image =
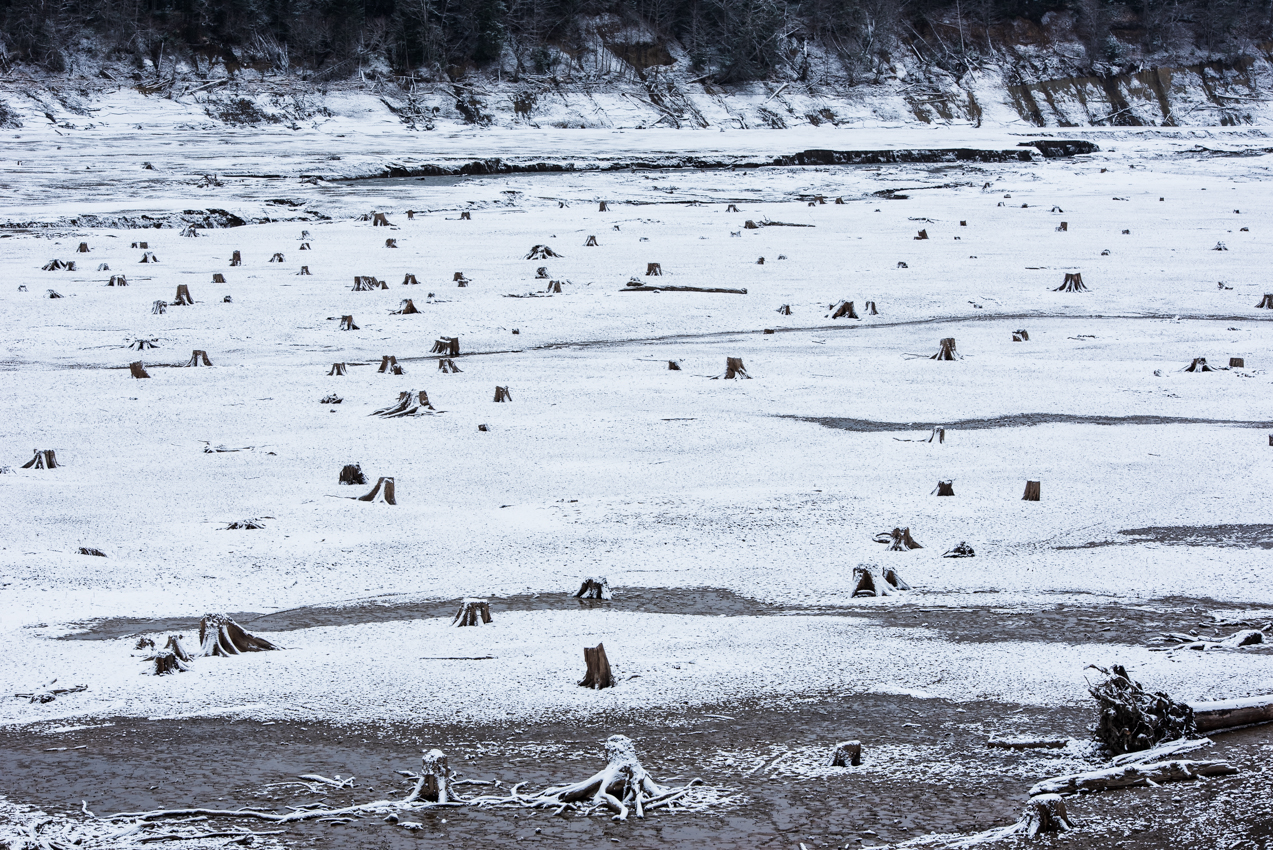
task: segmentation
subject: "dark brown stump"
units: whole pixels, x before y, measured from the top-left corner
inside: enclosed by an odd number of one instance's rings
[[[213,273],[212,283],[226,283],[226,279],[223,273]]]
[[[129,286],[125,275],[112,275],[107,285],[111,287],[122,287]]]
[[[599,246],[595,235],[589,235],[585,243],[585,247],[592,247]]]
[[[831,756],[830,766],[837,767],[857,766],[861,764],[861,742],[854,740],[837,744]]]
[[[928,240],[929,238],[928,234],[926,233],[926,229],[922,229],[918,231],[918,235],[914,239],[915,241],[924,240]]]
[[[943,338],[940,343],[940,347],[938,352],[928,359],[944,361],[952,361],[960,359],[960,355],[956,352],[956,343],[955,338]]]
[[[210,366],[212,365],[205,350],[194,350],[190,359],[185,365],[187,367]]]
[[[1183,369],[1183,371],[1192,373],[1195,372],[1210,372],[1217,371],[1208,366],[1205,358],[1199,357],[1192,360],[1190,364]]]
[[[604,212],[609,211],[608,204],[606,201],[601,201],[599,204],[599,211]]]
[[[494,401],[499,402],[511,401],[512,399],[511,393],[507,386],[497,386],[495,390]]]
[[[390,238],[385,240],[385,248],[397,248],[396,239]]]
[[[377,373],[403,374],[398,365],[396,360],[396,356],[390,355],[384,355]]]
[[[403,299],[399,309],[391,313],[397,315],[402,315],[417,314],[420,312],[414,305],[412,299]]]
[[[1089,291],[1083,282],[1081,273],[1066,273],[1063,284],[1052,291],[1065,292],[1082,292]]]
[[[741,357],[727,357],[726,371],[723,377],[727,380],[738,379],[750,379],[751,376],[748,374]]]
[[[311,250],[311,246],[309,242],[302,242],[299,246],[298,250],[302,251],[306,251]]]
[[[373,226],[392,226],[385,214],[377,212],[373,214]]]
[[[1234,357],[1229,358],[1229,368],[1245,368],[1245,363],[1244,358]]]
[[[1023,500],[1030,501],[1040,501],[1040,486],[1041,482],[1037,481],[1027,481],[1023,497]]]
[[[359,330],[359,326],[357,326],[352,315],[343,315],[340,320],[339,330],[344,331],[354,331]]]
[[[1068,232],[1068,222],[1062,221],[1056,228],[1056,232]]]
[[[346,376],[346,364],[342,361],[337,363],[333,363],[328,375],[331,376]]]
[[[730,203],[732,204],[728,204],[726,211],[728,213],[735,213],[740,212],[736,204]]]
[[[226,614],[207,614],[201,619],[199,627],[200,655],[230,657],[246,652],[276,650],[280,648],[267,640],[250,634],[244,630]]]
[[[22,465],[22,469],[50,469],[57,468],[58,465],[55,454],[55,450],[41,450],[35,449],[33,459]]]
[[[940,480],[934,490],[930,495],[935,494],[938,496],[954,496],[952,480]]]
[[[414,210],[407,210],[406,213],[408,220],[413,220],[415,214]]]
[[[415,275],[411,273],[406,273],[402,285],[418,285],[418,281]]]
[[[790,305],[783,304],[775,311],[782,315],[791,315],[792,311]]]
[[[167,302],[162,300],[156,300],[152,306],[152,314],[157,314],[161,315],[166,313]]]
[[[157,257],[150,251],[146,251],[139,263],[158,263],[159,261]]]
[[[230,265],[233,267],[241,266],[242,264],[241,252],[239,250],[235,250],[232,254]]]
[[[468,211],[462,211],[460,214],[460,220],[471,220],[471,213]]]
[[[662,276],[661,264],[656,262],[647,263],[647,267],[646,276]]]
[[[396,505],[394,479],[393,477],[380,477],[371,491],[367,494],[361,497],[357,497],[356,500],[366,502],[382,502],[391,505]]]
[[[603,644],[599,643],[595,648],[584,647],[584,653],[586,665],[586,673],[584,679],[577,684],[581,686],[597,689],[613,687],[614,683],[611,670]]]
[[[1261,309],[1273,309],[1273,293],[1269,294],[1264,294],[1263,298],[1256,306]]]
[[[102,557],[106,557],[106,553],[101,550],[93,547],[79,547],[77,551],[79,555]]]
[[[831,305],[829,318],[834,319],[845,318],[858,319],[859,317],[856,312],[852,301],[842,301],[837,304]]]
[[[186,284],[178,285],[175,299],[170,306],[176,306],[191,305],[195,303]]]
[[[1013,341],[1018,342],[1029,341],[1029,335],[1028,331],[1024,329],[1013,331]]]
[[[460,355],[459,340],[457,337],[447,337],[443,336],[436,340],[430,353],[443,354],[453,357]]]
[[[876,305],[876,302],[872,301],[866,301],[864,304],[864,315],[879,315]]]
[[[854,589],[851,596],[855,598],[862,597],[875,597],[879,595],[874,576],[870,569],[864,566],[854,567],[853,579],[854,583]]]
[[[574,596],[582,600],[597,600],[608,601],[612,596],[606,577],[592,577],[584,580]]]
[[[525,259],[532,260],[538,260],[552,258],[558,258],[562,255],[558,254],[549,247],[541,244],[533,245],[529,253],[526,255]]]
[[[912,538],[908,527],[900,528],[896,527],[890,532],[885,532],[878,534],[873,538],[876,542],[889,544],[888,551],[905,551],[924,548]]]
[[[551,280],[546,288],[546,292],[554,294],[562,294],[562,282],[557,280]]]
[[[681,368],[678,361],[672,360],[668,360],[668,371],[680,371]]]
[[[80,242],[75,252],[82,253],[88,253],[90,250],[86,242]]]
[[[536,271],[535,278],[538,279],[548,279],[550,276],[548,272],[546,267],[538,267]]]
[[[281,263],[286,262],[283,253],[279,252],[275,252],[272,256],[269,261],[271,263]]]
[[[367,480],[358,463],[344,465],[339,475],[339,484],[344,485],[365,485]]]
[[[452,621],[452,626],[466,627],[479,625],[492,622],[488,601],[484,599],[472,598],[463,598],[460,607]]]
[[[137,361],[130,364],[130,372],[133,378],[138,379],[150,378],[150,376],[144,367],[142,361]]]
[[[440,358],[438,362],[438,371],[445,374],[458,373],[462,371],[451,358]]]
[[[844,199],[841,197],[837,197],[834,202],[837,205],[844,205],[845,203]]]
[[[310,276],[311,273],[307,265],[302,265],[300,269],[297,274],[299,276]]]

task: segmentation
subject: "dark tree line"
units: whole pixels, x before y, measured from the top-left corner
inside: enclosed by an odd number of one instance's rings
[[[85,48],[106,50],[105,58],[160,61],[165,55],[197,62],[257,63],[277,68],[310,69],[335,78],[355,73],[363,59],[380,55],[401,75],[428,68],[453,74],[492,63],[511,45],[530,72],[547,73],[562,56],[582,47],[581,19],[607,13],[681,43],[698,67],[721,83],[761,78],[780,65],[799,68],[801,47],[811,42],[834,52],[848,69],[868,69],[883,53],[905,40],[955,64],[1003,39],[1016,19],[1039,23],[1050,10],[1072,13],[1076,30],[1093,60],[1117,61],[1125,50],[1162,51],[1194,46],[1215,52],[1231,51],[1270,36],[1273,0],[839,0],[0,0],[0,65],[25,61],[61,71],[68,54]]]

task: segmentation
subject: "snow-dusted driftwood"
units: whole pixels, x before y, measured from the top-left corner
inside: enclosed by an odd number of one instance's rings
[[[1029,794],[1033,796],[1041,794],[1072,794],[1081,791],[1098,791],[1159,784],[1194,779],[1206,776],[1231,775],[1238,771],[1225,761],[1171,760],[1153,763],[1135,763],[1083,773],[1057,777],[1039,782],[1030,789]]]
[[[42,704],[54,701],[59,696],[82,692],[88,689],[88,685],[76,685],[71,687],[57,688],[52,687],[58,680],[54,679],[37,691],[14,694],[15,698],[27,698],[29,702]]]
[[[574,594],[576,598],[588,600],[610,600],[612,596],[607,577],[590,577],[583,580],[579,590]]]
[[[1188,704],[1193,712],[1196,725],[1199,732],[1208,732],[1273,722],[1273,694],[1236,699],[1207,702],[1195,702]]]
[[[208,613],[201,619],[199,629],[200,655],[229,657],[246,652],[276,650],[280,648],[267,640],[250,634],[244,630],[227,615]]]
[[[1105,676],[1105,680],[1089,686],[1089,692],[1100,706],[1095,736],[1115,754],[1148,749],[1161,742],[1193,736],[1198,732],[1193,710],[1187,703],[1177,702],[1162,692],[1151,692],[1130,678],[1124,666],[1113,665],[1108,669],[1094,666],[1090,667]]]
[[[1197,738],[1195,739],[1181,739],[1163,744],[1148,750],[1124,754],[1111,759],[1109,763],[1109,767],[1119,767],[1130,764],[1159,762],[1169,758],[1210,746],[1214,743],[1208,738]]]

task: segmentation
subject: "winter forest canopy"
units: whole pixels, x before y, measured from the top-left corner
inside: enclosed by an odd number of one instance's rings
[[[1021,39],[1022,22],[1042,24],[1049,13],[1060,13],[1093,62],[1119,62],[1129,50],[1144,54],[1198,51],[1222,58],[1270,37],[1273,3],[1268,0],[1148,0],[1122,3],[1103,0],[643,0],[0,0],[0,64],[33,63],[55,72],[65,70],[69,54],[89,52],[108,60],[158,63],[164,56],[277,71],[302,70],[333,80],[355,75],[364,62],[379,60],[396,74],[438,79],[499,63],[525,74],[555,74],[599,35],[607,47],[641,70],[671,62],[664,42],[672,39],[684,49],[695,67],[719,84],[766,78],[781,66],[800,74],[800,55],[810,43],[837,57],[850,74],[869,79],[880,58],[903,43],[952,70],[976,56]]]

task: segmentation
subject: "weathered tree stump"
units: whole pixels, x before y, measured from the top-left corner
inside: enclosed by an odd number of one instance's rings
[[[876,581],[872,572],[869,567],[860,565],[854,568],[853,574],[854,588],[851,596],[855,598],[860,597],[875,597],[879,595]]]
[[[202,236],[194,225],[189,225],[180,231],[180,236],[187,238],[196,238]]]
[[[135,249],[140,249],[144,250],[148,248],[148,242],[144,241],[135,241],[131,243],[131,247]]]
[[[394,238],[389,238],[385,240],[384,248],[397,248],[396,239]]]
[[[268,262],[273,263],[281,263],[285,262],[284,254],[281,252],[275,252],[271,257]]]
[[[646,276],[662,276],[661,264],[657,262],[649,262],[647,266]]]
[[[722,377],[727,380],[742,379],[750,379],[751,377],[747,372],[741,357],[727,357],[726,367],[726,371],[723,376],[713,376],[712,379],[715,380]]]
[[[908,527],[902,528],[895,527],[891,532],[882,532],[873,538],[875,542],[889,544],[889,551],[905,551],[924,548],[912,538]]]
[[[152,306],[152,314],[162,315],[166,313],[167,302],[162,300],[156,300]]]
[[[727,205],[726,213],[735,213],[739,212],[738,206],[732,203]]]
[[[417,314],[421,312],[414,306],[412,299],[403,299],[399,309],[391,312],[395,315],[402,315]]]
[[[792,311],[790,305],[784,304],[779,307],[776,312],[782,315],[791,315]]]
[[[1206,358],[1200,357],[1193,359],[1189,365],[1184,367],[1182,371],[1191,373],[1198,372],[1211,372],[1216,371],[1207,365]]]
[[[243,629],[227,615],[208,613],[201,619],[199,627],[200,655],[229,657],[247,652],[276,650],[280,648],[268,640],[250,634]]]
[[[460,356],[459,337],[451,337],[443,336],[436,339],[430,353],[441,354],[447,355],[451,357]]]
[[[41,267],[45,271],[57,271],[62,270],[75,271],[76,267],[74,262],[68,262],[55,259]]]
[[[535,274],[535,279],[548,279],[550,276],[546,267],[538,267]]]
[[[455,796],[449,787],[453,776],[448,765],[448,760],[444,753],[436,748],[423,753],[421,773],[413,790],[403,803],[425,802],[444,805],[450,803]]]
[[[873,300],[865,301],[863,315],[879,315],[876,304]]]
[[[212,365],[205,350],[194,350],[190,359],[185,365],[187,367],[210,366]]]
[[[460,220],[471,220],[471,211],[461,211],[460,216]]]
[[[507,386],[498,386],[495,388],[494,401],[498,402],[512,401],[511,393]]]
[[[525,258],[529,260],[536,260],[559,257],[561,256],[554,251],[549,246],[538,244],[533,246]]]
[[[1067,831],[1073,828],[1068,816],[1064,799],[1056,794],[1041,794],[1030,799],[1018,823],[1019,830],[1032,839],[1043,833],[1058,833]]]
[[[383,355],[381,364],[378,369],[378,373],[403,374],[396,360],[396,356],[390,355]]]
[[[1052,291],[1065,292],[1082,292],[1089,291],[1083,282],[1081,273],[1066,273],[1063,283]]]
[[[926,240],[930,239],[925,229],[919,230],[917,236],[913,238],[915,241]]]
[[[398,400],[394,405],[374,411],[370,415],[377,416],[381,418],[398,418],[417,415],[434,410],[427,396],[427,392],[421,390],[418,394],[413,390],[400,392]]]
[[[939,351],[928,359],[943,361],[954,361],[962,358],[957,352],[955,338],[943,338],[940,342]]]
[[[143,379],[150,378],[150,376],[144,367],[142,361],[135,361],[129,365],[131,376],[136,379]]]
[[[599,201],[599,212],[604,212],[609,211],[608,203],[605,201]]]
[[[337,363],[333,363],[329,371],[328,376],[347,376],[347,368],[345,362],[339,362]]]
[[[763,256],[758,258],[757,263],[758,265],[762,265],[765,263],[765,259]]]
[[[837,767],[857,766],[861,764],[861,742],[854,740],[840,743],[835,746],[830,761],[830,766]]]
[[[452,621],[452,626],[466,627],[479,625],[492,622],[492,618],[489,610],[489,603],[486,599],[472,598],[465,598],[461,600],[460,607]]]
[[[926,442],[931,443],[935,440],[940,444],[944,444],[944,440],[946,428],[934,425],[930,436]]]
[[[548,284],[545,291],[554,294],[562,294],[562,282],[558,280],[551,280]]]
[[[1244,358],[1236,357],[1231,357],[1229,360],[1229,368],[1244,368],[1245,366]]]
[[[102,271],[109,271],[110,268],[108,263],[103,262],[98,265],[97,271],[101,272]]]
[[[178,284],[177,291],[175,299],[170,306],[185,306],[194,304],[195,302],[191,295],[187,284]]]
[[[1020,329],[1013,332],[1012,336],[1013,342],[1018,342],[1029,341],[1029,334],[1027,330],[1023,329]]]
[[[462,371],[451,358],[440,358],[438,362],[438,370],[444,374],[457,373]]]
[[[961,558],[974,557],[975,553],[974,549],[967,542],[961,541],[954,547],[943,554],[942,557],[947,558]]]
[[[406,213],[408,220],[414,220],[415,211],[413,210],[407,210]]]
[[[1264,294],[1262,300],[1255,306],[1259,309],[1273,309],[1273,293]]]
[[[395,489],[395,481],[393,477],[380,477],[370,492],[362,497],[355,497],[357,501],[383,503],[396,506]]]
[[[907,269],[909,268],[908,264],[903,261],[898,261],[896,268],[899,269]]]
[[[302,265],[297,273],[298,276],[311,276],[311,273],[307,265]]]
[[[77,253],[89,253],[90,251],[88,244],[85,242],[80,242],[76,250]]]
[[[490,429],[487,424],[478,424],[478,432],[488,432]]]
[[[158,342],[157,338],[153,339],[143,339],[139,338],[134,340],[128,344],[127,348],[134,350],[143,350],[158,348]]]
[[[841,301],[836,304],[830,306],[829,318],[834,319],[845,318],[858,319],[859,317],[856,312],[852,301]]]
[[[242,264],[241,252],[238,250],[233,250],[232,257],[230,262],[230,266],[233,267],[241,266]]]
[[[954,496],[952,480],[939,480],[935,489],[930,495],[935,494],[938,496]]]
[[[357,326],[352,315],[343,315],[340,319],[339,330],[344,331],[354,331],[359,330],[359,326]]]
[[[1027,481],[1023,497],[1024,501],[1040,501],[1040,491],[1041,481]]]
[[[219,272],[213,274],[212,283],[226,283],[226,279],[224,274]]]
[[[151,251],[145,251],[139,263],[159,263],[158,259]]]
[[[319,400],[321,404],[327,404],[334,405],[343,403],[343,398],[333,393],[329,393]]]
[[[592,577],[584,579],[579,590],[575,593],[575,597],[584,600],[602,600],[609,601],[612,597],[612,593],[609,587],[607,577]]]
[[[112,275],[107,285],[111,287],[124,287],[129,286],[125,275]]]
[[[678,361],[672,360],[668,360],[668,371],[682,371]]]
[[[585,677],[578,684],[595,690],[613,687],[614,683],[611,670],[603,644],[599,643],[596,647],[585,647],[584,652],[586,667]]]
[[[154,674],[158,676],[187,671],[191,669],[187,660],[183,660],[170,651],[163,651],[153,656]]]
[[[895,568],[890,566],[882,569],[881,574],[883,581],[882,588],[887,596],[893,591],[909,591],[913,588],[902,578]]]
[[[413,273],[406,273],[403,281],[402,285],[418,285],[418,281],[416,277]]]
[[[1068,232],[1068,222],[1063,221],[1055,228],[1056,232]]]
[[[384,213],[375,212],[373,213],[372,222],[373,226],[392,226]]]
[[[759,229],[759,225],[753,220],[746,220],[744,224],[744,229]]]
[[[302,251],[306,251],[311,250],[311,244],[308,242],[302,242],[299,246],[298,250]]]
[[[52,289],[48,289],[47,292],[47,297],[51,299],[60,299],[64,297],[59,293]]]
[[[368,482],[359,463],[347,464],[343,466],[339,475],[338,483],[342,485],[364,485]]]

